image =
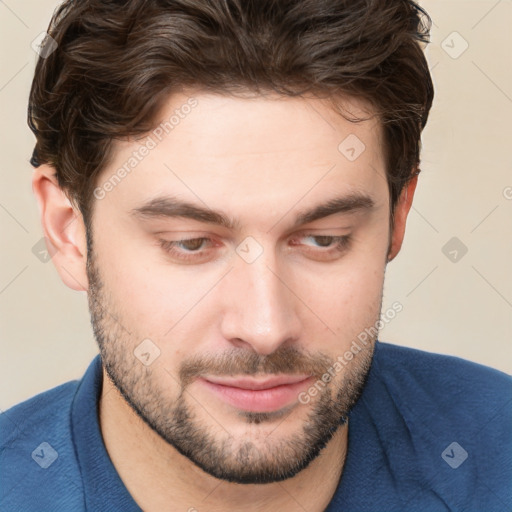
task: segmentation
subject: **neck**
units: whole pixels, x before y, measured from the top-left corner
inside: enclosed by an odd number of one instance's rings
[[[138,417],[117,390],[104,372],[103,385],[99,408],[100,429],[108,454],[125,486],[139,506],[146,512],[163,510],[212,511],[234,511],[242,509],[251,512],[274,508],[278,510],[322,512],[326,508],[333,496],[341,476],[347,448],[348,424],[341,426],[320,454],[308,467],[293,477],[284,481],[267,484],[238,484],[220,480],[204,472],[165,441]]]

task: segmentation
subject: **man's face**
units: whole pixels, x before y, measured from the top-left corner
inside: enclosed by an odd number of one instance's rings
[[[370,365],[374,339],[346,365],[333,365],[365,328],[373,327],[379,318],[389,237],[389,197],[385,174],[381,128],[375,118],[358,124],[347,121],[321,100],[273,97],[235,98],[198,92],[193,103],[184,94],[171,97],[160,118],[171,123],[139,140],[115,143],[114,158],[100,177],[92,222],[92,250],[88,256],[89,300],[93,326],[108,376],[141,418],[168,443],[214,477],[241,483],[266,483],[291,477],[306,467],[338,429],[360,392]],[[363,105],[354,101],[347,105],[353,114],[364,114]]]

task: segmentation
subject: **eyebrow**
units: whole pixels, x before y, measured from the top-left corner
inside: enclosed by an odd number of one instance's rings
[[[190,219],[205,223],[218,225],[231,230],[239,229],[239,222],[220,211],[217,211],[169,196],[155,198],[140,206],[131,210],[129,214],[143,220],[158,218],[183,218]],[[295,218],[293,228],[339,213],[354,213],[360,211],[370,211],[375,205],[373,199],[368,195],[360,193],[352,193],[348,195],[331,199],[310,209],[299,211]]]

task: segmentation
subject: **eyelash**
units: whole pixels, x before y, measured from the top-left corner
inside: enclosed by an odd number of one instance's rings
[[[176,249],[177,246],[184,243],[195,241],[206,241],[211,239],[207,237],[196,237],[192,238],[171,241],[160,239],[159,241],[160,245],[165,251],[178,259],[186,261],[190,261],[201,255],[200,250],[193,252],[183,253]],[[330,254],[333,252],[343,252],[349,247],[351,240],[351,236],[349,235],[336,236],[332,235],[323,235],[305,234],[299,237],[302,238],[328,238],[332,239],[333,246],[327,247],[327,250],[320,250],[319,254]]]

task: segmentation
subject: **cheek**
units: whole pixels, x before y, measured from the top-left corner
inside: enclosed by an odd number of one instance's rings
[[[149,260],[147,248],[144,252],[139,243],[122,243],[119,239],[115,245],[111,239],[102,245],[98,239],[95,249],[97,265],[103,285],[103,296],[112,315],[118,316],[123,326],[135,336],[152,337],[158,338],[167,332],[185,311],[185,306],[193,300],[197,300],[197,289],[185,284],[186,278],[178,272],[170,276],[169,268]]]
[[[379,311],[383,285],[384,273],[378,269],[371,270],[366,267],[358,272],[357,269],[352,269],[350,273],[331,277],[329,289],[318,299],[322,302],[321,307],[335,332],[340,328],[342,333],[359,327],[365,327],[368,321],[373,322],[375,316]]]
[[[190,282],[184,283],[183,277],[178,274],[171,276],[155,267],[152,271],[139,268],[135,268],[132,272],[120,271],[114,272],[111,279],[112,285],[111,292],[120,313],[137,331],[150,331],[155,336],[162,339],[187,313],[201,299],[200,286],[190,286]]]
[[[324,343],[329,343],[331,350],[337,353],[344,347],[349,346],[352,340],[366,328],[374,324],[379,317],[384,279],[385,267],[384,258],[379,250],[377,256],[365,257],[361,254],[348,258],[341,264],[309,278],[300,295],[308,298],[305,302],[326,324]],[[318,322],[309,325],[310,330],[318,329]]]

